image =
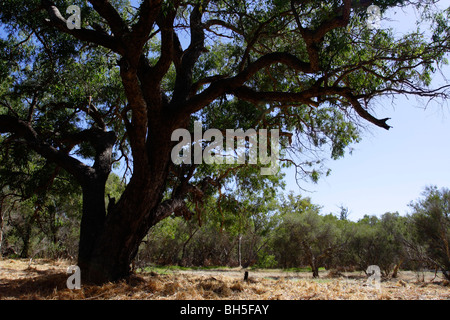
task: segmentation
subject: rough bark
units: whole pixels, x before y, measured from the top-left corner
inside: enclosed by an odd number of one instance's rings
[[[153,149],[148,160],[149,165],[140,170],[144,170],[141,175],[133,175],[123,194],[117,203],[110,204],[106,215],[104,200],[104,182],[89,184],[83,188],[84,202],[83,209],[82,232],[80,244],[79,265],[84,280],[89,282],[100,283],[117,280],[128,276],[130,272],[130,266],[137,253],[140,243],[151,227],[166,217],[179,207],[184,205],[181,194],[168,201],[163,201],[163,197],[166,186],[167,177],[169,170],[171,146],[169,131],[161,121],[159,143],[150,145]]]

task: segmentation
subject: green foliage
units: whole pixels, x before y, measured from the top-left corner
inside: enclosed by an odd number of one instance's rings
[[[274,268],[278,266],[278,261],[277,263],[275,255],[271,254],[268,254],[262,251],[258,253],[258,261],[255,266],[257,268],[264,268],[269,269]]]
[[[380,218],[373,216],[366,216],[357,223],[354,231],[354,235],[350,238],[349,245],[350,250],[347,254],[347,259],[351,260],[358,265],[361,270],[366,270],[369,265],[379,265],[383,275],[387,276],[391,274],[395,266],[401,263],[406,259],[406,255],[403,240],[406,233],[405,224],[406,226],[406,218],[401,216],[397,213],[386,213]]]
[[[450,275],[447,270],[450,270],[450,253],[449,249],[450,237],[450,191],[445,188],[439,190],[436,186],[426,187],[423,193],[423,198],[411,203],[412,213],[410,217],[413,228],[413,235],[416,243],[420,243],[425,248],[425,256],[415,257],[422,259],[425,263],[443,271],[448,280]]]
[[[252,205],[246,204],[247,215],[235,215],[242,207],[223,203],[222,220],[213,219],[219,215],[212,211],[218,208],[210,207],[204,224],[200,227],[197,220],[185,221],[180,218],[168,219],[154,228],[149,239],[154,239],[141,248],[141,263],[193,266],[217,265],[238,266],[239,250],[242,255],[242,265],[257,268],[282,268],[288,271],[317,272],[335,268],[366,271],[369,265],[378,265],[384,277],[395,276],[400,267],[416,270],[425,266],[438,267],[445,271],[446,255],[446,238],[440,237],[445,234],[447,202],[448,193],[446,189],[427,188],[424,194],[425,198],[412,205],[414,212],[409,216],[401,216],[397,213],[385,213],[380,217],[367,215],[356,222],[343,218],[341,213],[324,215],[320,214],[320,206],[314,204],[307,198],[291,194],[277,199],[272,214],[259,214],[257,209],[251,215]]]
[[[41,198],[33,197],[26,199],[20,197],[12,193],[7,189],[3,189],[1,194],[2,200],[3,230],[2,252],[16,252],[21,258],[34,257],[49,257],[53,258],[64,257],[75,257],[77,250],[77,240],[79,236],[79,223],[81,216],[81,199],[78,188],[74,188],[61,179],[57,179],[53,184],[53,188]]]
[[[314,276],[318,276],[318,271],[320,267],[329,266],[333,263],[333,258],[342,245],[341,240],[341,233],[337,223],[337,218],[331,215],[323,216],[319,213],[320,207],[312,204],[308,198],[295,197],[289,194],[288,200],[282,204],[283,211],[280,223],[276,230],[274,237],[273,247],[279,249],[274,252],[278,260],[286,268],[301,265],[309,265],[314,273]]]
[[[41,185],[36,185],[32,175],[23,183],[29,187],[23,190],[17,187],[13,190],[14,185],[4,186],[0,193],[0,213],[3,217],[3,237],[1,247],[2,252],[9,252],[9,257],[26,257],[75,258],[78,251],[78,242],[80,230],[80,224],[82,209],[82,201],[80,188],[67,173],[61,173],[57,176],[50,179],[38,170],[34,175],[43,178],[37,182],[45,183],[45,188]],[[117,175],[111,174],[106,186],[107,194],[111,197],[119,197],[123,190],[124,186]],[[8,175],[4,173],[3,178],[8,179]]]

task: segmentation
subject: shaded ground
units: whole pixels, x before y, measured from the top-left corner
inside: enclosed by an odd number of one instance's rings
[[[407,271],[400,272],[398,279],[382,280],[379,290],[367,284],[367,277],[362,273],[348,273],[341,275],[333,275],[324,271],[319,279],[312,279],[311,273],[301,272],[285,272],[278,270],[269,270],[249,271],[250,276],[248,281],[243,281],[244,271],[239,269],[211,270],[194,271],[161,269],[135,275],[126,281],[99,286],[83,285],[80,290],[70,290],[66,287],[68,261],[34,260],[7,260],[0,260],[0,299],[153,299],[201,300],[206,299],[262,300],[281,299],[293,300],[316,299],[346,299],[361,300],[374,299],[413,300],[450,299],[450,288],[449,283],[433,273],[418,273]]]

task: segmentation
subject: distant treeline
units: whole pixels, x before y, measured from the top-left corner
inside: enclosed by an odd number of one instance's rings
[[[254,208],[238,210],[221,220],[217,213],[209,212],[200,227],[198,221],[186,221],[178,217],[166,220],[152,229],[142,246],[138,258],[140,264],[195,266],[253,266],[263,268],[292,268],[307,266],[311,268],[314,276],[318,276],[319,268],[334,269],[342,271],[360,270],[365,271],[369,265],[379,265],[383,276],[396,276],[399,269],[418,270],[428,269],[441,270],[449,279],[450,261],[449,249],[450,233],[450,190],[432,187],[425,189],[424,198],[411,205],[411,215],[401,216],[397,213],[386,213],[380,217],[366,215],[356,223],[348,219],[348,210],[344,208],[337,214],[321,215],[319,206],[312,204],[309,199],[291,195],[275,204],[272,212],[261,214]]]
[[[401,216],[397,213],[386,213],[380,217],[368,215],[356,222],[349,220],[348,211],[344,206],[336,214],[323,214],[319,205],[311,203],[310,199],[291,194],[263,200],[259,199],[240,201],[235,198],[212,198],[193,215],[174,215],[153,227],[143,241],[134,264],[141,267],[152,265],[176,265],[189,267],[216,266],[274,268],[290,268],[309,267],[315,276],[319,276],[319,268],[341,271],[366,270],[369,265],[379,265],[383,276],[396,276],[399,269],[417,270],[430,269],[442,272],[449,280],[450,260],[449,246],[450,238],[450,190],[427,187],[420,199],[410,204],[411,212],[406,216]],[[77,258],[77,253],[81,212],[81,197],[79,192],[66,192],[62,187],[38,206],[37,198],[20,201],[11,197],[5,197],[1,204],[2,221],[1,236],[1,252],[3,257]],[[108,182],[108,200],[121,193],[121,184],[116,176]]]

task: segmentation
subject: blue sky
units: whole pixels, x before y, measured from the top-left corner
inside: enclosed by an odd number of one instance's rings
[[[402,96],[394,100],[387,98],[379,101],[375,108],[376,116],[383,118],[390,117],[389,123],[393,128],[388,131],[368,124],[369,131],[364,133],[362,141],[354,146],[353,154],[336,161],[329,160],[326,165],[333,170],[329,177],[324,177],[316,184],[302,182],[299,186],[312,192],[301,191],[292,177],[293,173],[287,175],[287,189],[311,198],[314,203],[323,206],[322,213],[338,213],[340,204],[348,208],[350,213],[349,218],[355,221],[367,214],[380,216],[386,212],[399,212],[402,216],[410,212],[408,205],[411,201],[418,199],[426,185],[435,185],[439,187],[450,187],[450,103],[439,101],[427,105],[427,100],[419,100],[415,97],[407,97]],[[382,20],[381,27],[392,26],[398,35],[415,28],[416,15],[414,10],[403,11],[398,9],[385,16],[392,21]],[[438,73],[434,80],[435,85],[445,84],[443,77]],[[438,2],[439,7],[446,8],[450,6],[450,0]],[[450,69],[447,65],[443,72],[450,78]]]
[[[369,131],[364,134],[361,143],[353,145],[354,150],[352,154],[336,161],[329,160],[326,165],[333,170],[330,176],[321,178],[317,184],[300,182],[301,187],[312,192],[300,191],[291,174],[287,175],[287,189],[311,198],[314,203],[323,206],[322,213],[338,213],[340,204],[349,208],[351,220],[358,220],[366,214],[379,216],[388,211],[393,212],[397,211],[403,215],[409,211],[407,204],[419,197],[425,186],[430,185],[436,185],[440,187],[450,187],[450,113],[447,106],[431,105],[424,111],[422,103],[414,98],[398,98],[394,106],[389,99],[385,99],[386,104],[381,113],[383,117],[393,118],[388,122],[393,128],[389,131],[372,126]]]

